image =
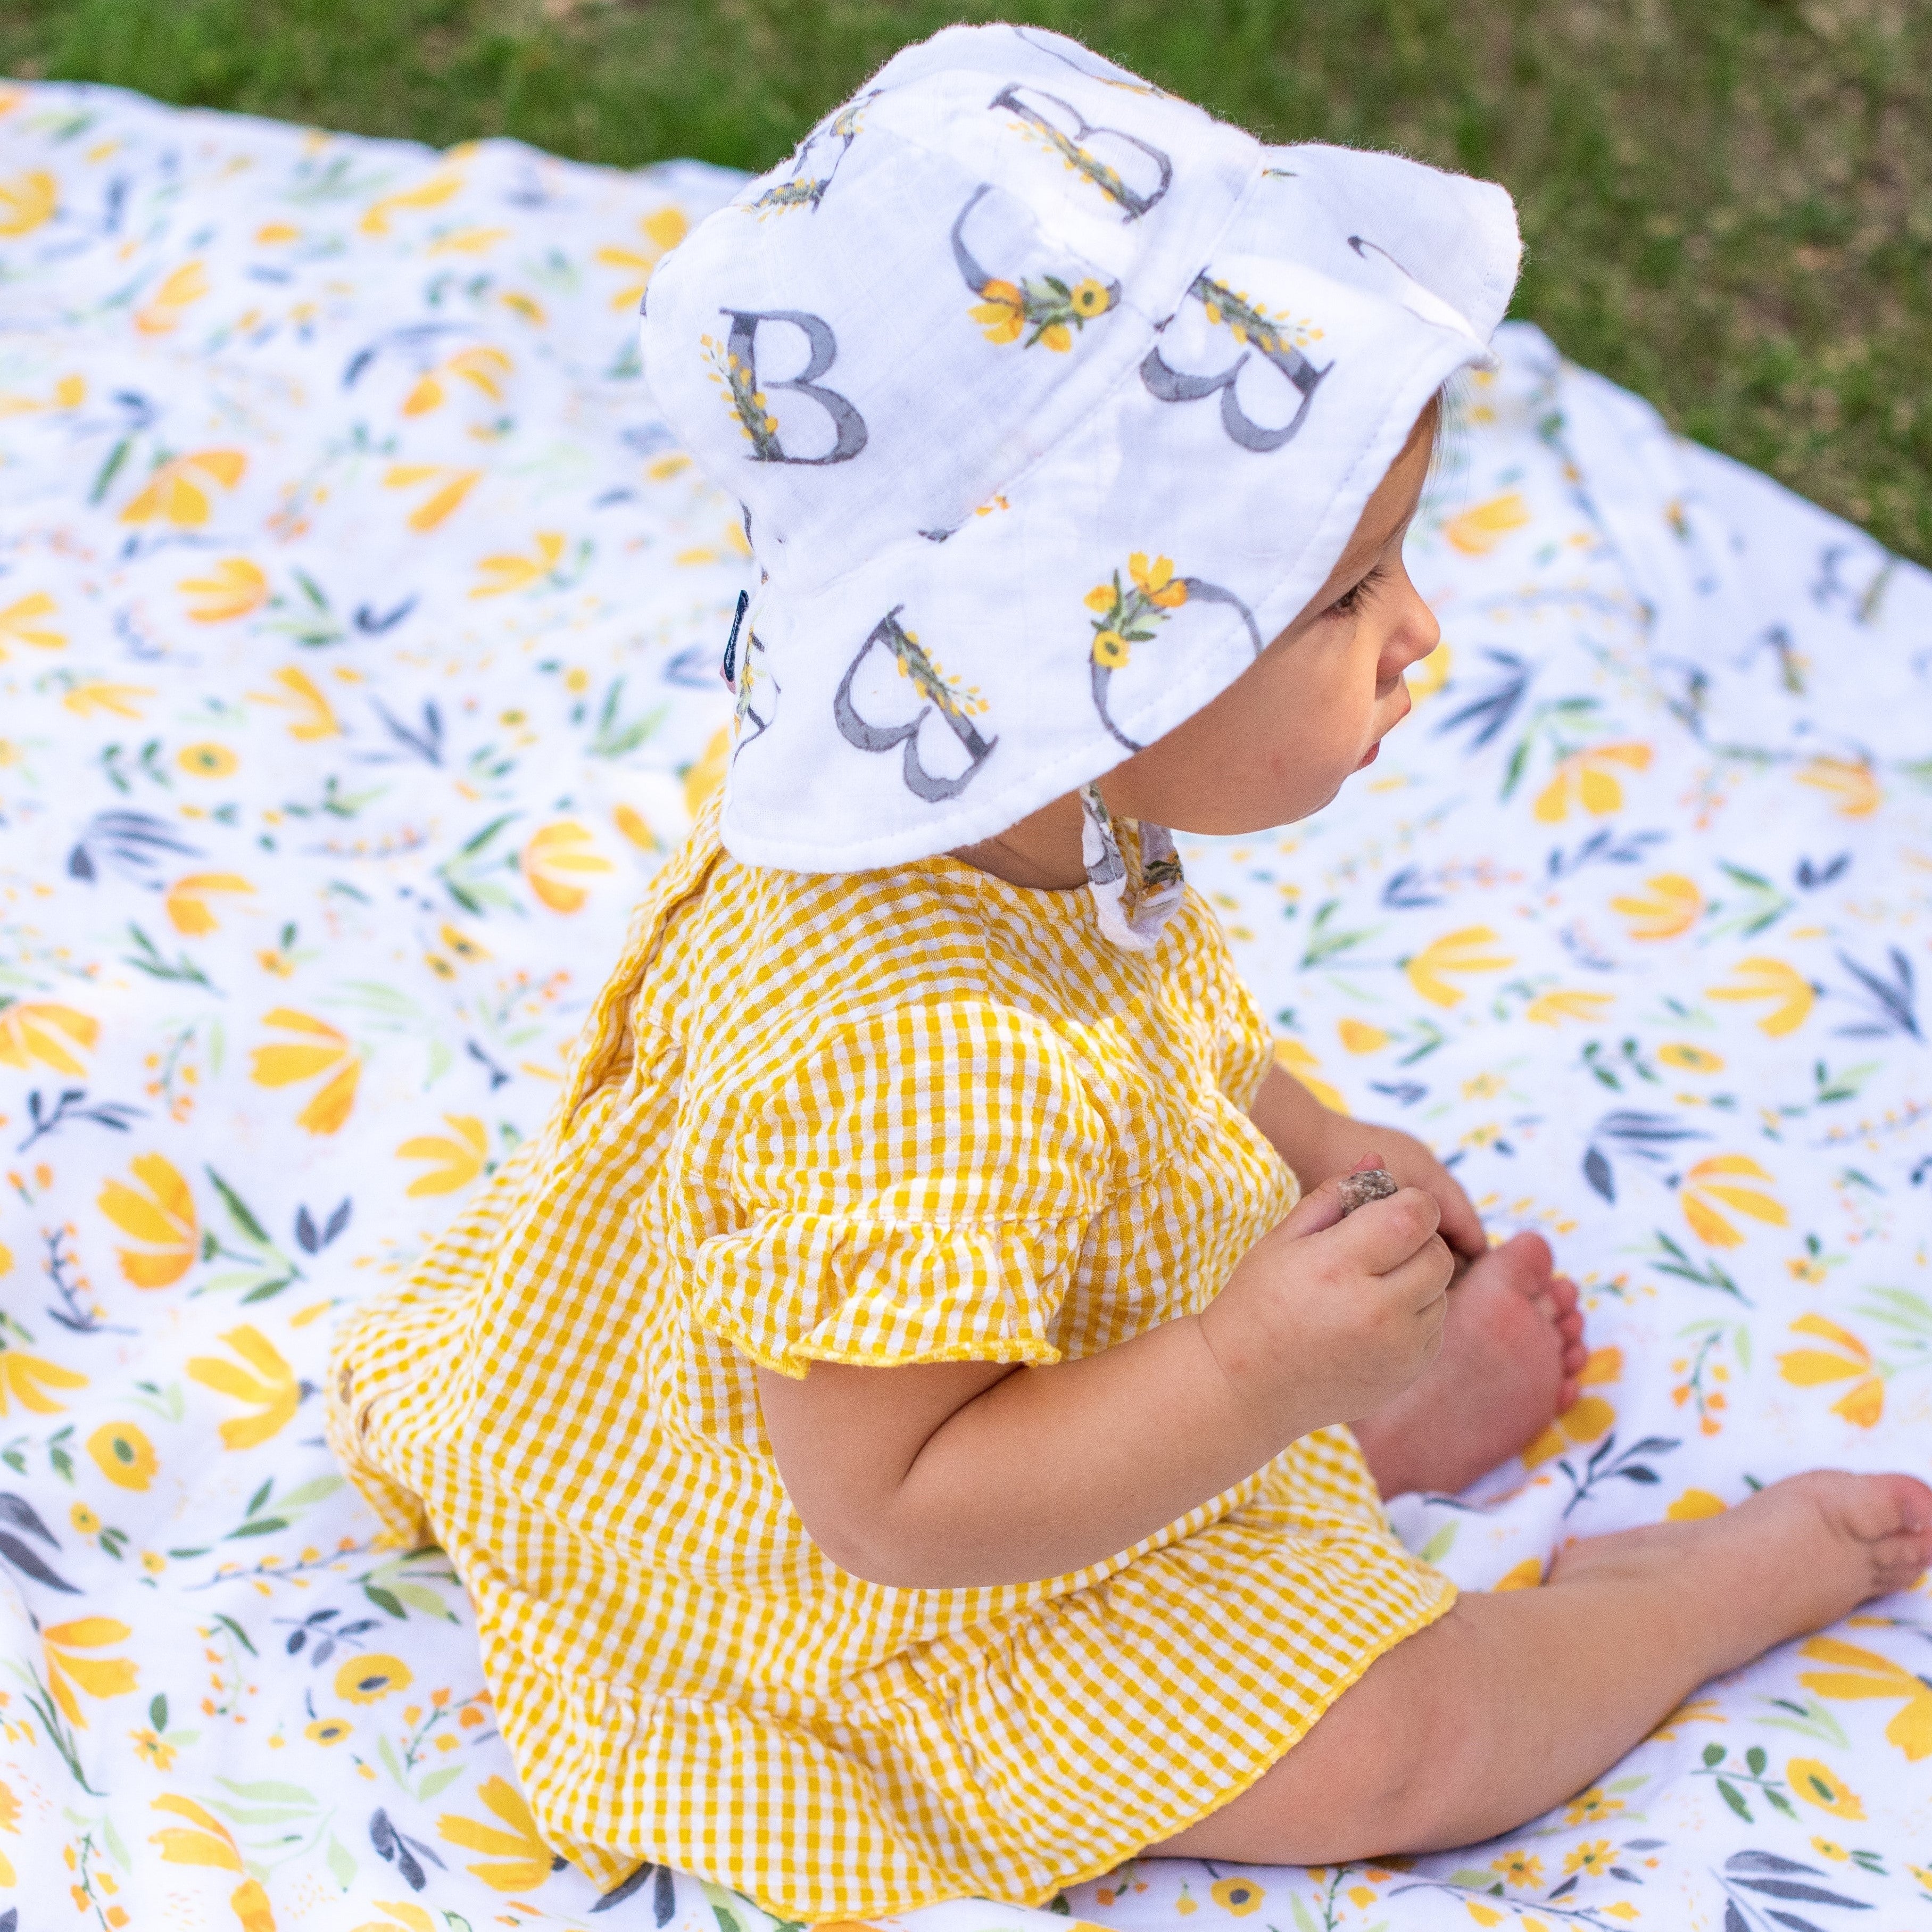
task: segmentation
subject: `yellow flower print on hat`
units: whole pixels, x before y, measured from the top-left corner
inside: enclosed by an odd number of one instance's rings
[[[1024,337],[1024,348],[1040,344],[1053,352],[1064,352],[1072,347],[1072,330],[1108,312],[1114,302],[1114,292],[1106,285],[1088,278],[1070,287],[1058,278],[1048,277],[1019,286],[999,278],[989,279],[976,292],[982,298],[968,311],[972,320],[981,324],[986,340],[996,344],[1008,344]]]
[[[968,312],[989,342],[999,346],[1020,341],[1024,349],[1040,344],[1051,351],[1064,353],[1071,348],[1075,333],[1114,308],[1120,298],[1119,285],[1089,276],[1072,281],[1052,273],[1018,280],[989,274],[974,256],[964,236],[967,223],[990,188],[982,184],[965,202],[952,226],[951,243],[955,261],[969,290],[980,298]]]
[[[1156,633],[1144,626],[1164,619],[1166,614],[1186,602],[1188,584],[1174,575],[1172,560],[1159,555],[1150,563],[1145,553],[1136,551],[1127,561],[1130,587],[1124,589],[1117,570],[1108,583],[1094,586],[1084,600],[1088,609],[1099,614],[1091,653],[1096,664],[1110,670],[1119,668],[1129,661],[1132,643],[1150,641]]]
[[[968,311],[972,320],[982,325],[986,339],[996,344],[1004,344],[1018,339],[1024,328],[1024,296],[1018,286],[1000,279],[988,280],[979,290],[982,302]]]
[[[1172,160],[1162,149],[1123,129],[1093,124],[1060,95],[1015,82],[1003,88],[990,104],[1011,115],[1022,134],[1058,156],[1066,168],[1098,189],[1133,220],[1144,216],[1166,195],[1173,180]],[[1108,162],[1091,144],[1095,136],[1112,137],[1120,165]],[[1129,166],[1132,180],[1121,171]]]
[[[875,88],[862,92],[812,129],[794,150],[790,177],[762,190],[749,205],[761,220],[766,214],[801,209],[815,211],[822,202],[840,165],[862,128],[864,110],[880,91]],[[823,144],[832,141],[840,143],[822,174],[815,172],[814,156]],[[675,241],[664,244],[667,252]],[[644,291],[640,287],[635,292],[640,298]]]
[[[1113,675],[1130,663],[1133,645],[1153,641],[1159,626],[1190,602],[1229,607],[1240,614],[1253,655],[1259,656],[1262,644],[1251,612],[1234,592],[1195,576],[1179,575],[1170,556],[1136,550],[1128,556],[1126,584],[1117,568],[1107,582],[1094,586],[1083,601],[1093,615],[1090,646],[1094,703],[1106,728],[1115,740],[1133,751],[1142,748],[1116,724],[1110,708],[1109,686]]]

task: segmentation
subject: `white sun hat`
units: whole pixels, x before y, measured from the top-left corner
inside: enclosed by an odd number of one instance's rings
[[[1271,148],[1056,34],[996,24],[950,28],[901,52],[775,169],[700,224],[656,272],[641,323],[644,374],[666,419],[710,475],[741,502],[760,579],[728,670],[739,698],[722,836],[740,861],[816,873],[902,863],[992,836],[1159,738],[1227,687],[1319,589],[1422,408],[1459,368],[1482,364],[1514,284],[1520,243],[1506,191],[1391,155],[1313,145]]]

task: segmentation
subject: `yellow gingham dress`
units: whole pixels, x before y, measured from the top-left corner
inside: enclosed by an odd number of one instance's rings
[[[1199,1818],[1253,1781],[1378,1655],[1447,1610],[1454,1589],[1394,1540],[1354,1439],[1340,1427],[1308,1436],[1244,1482],[1103,1564],[1030,1586],[895,1590],[844,1574],[818,1551],[789,1505],[761,1425],[754,1363],[796,1375],[814,1359],[878,1365],[969,1358],[1045,1364],[1096,1351],[1207,1303],[1246,1249],[1293,1204],[1296,1180],[1247,1118],[1271,1045],[1206,906],[1190,893],[1151,954],[1127,954],[1101,937],[1088,892],[1023,891],[944,856],[873,873],[812,876],[742,866],[721,851],[714,807],[651,884],[619,968],[598,1001],[552,1124],[503,1166],[406,1285],[362,1307],[344,1327],[331,1382],[331,1440],[396,1537],[442,1544],[468,1586],[499,1718],[544,1836],[604,1888],[649,1858],[739,1887],[784,1916],[874,1916],[967,1894],[1036,1904]]]

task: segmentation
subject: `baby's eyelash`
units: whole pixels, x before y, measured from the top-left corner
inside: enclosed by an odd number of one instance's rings
[[[1331,610],[1346,614],[1357,609],[1366,593],[1383,574],[1383,566],[1378,562],[1354,586],[1336,600],[1330,607]]]

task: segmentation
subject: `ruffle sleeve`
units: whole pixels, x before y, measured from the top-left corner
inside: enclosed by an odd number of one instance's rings
[[[739,1092],[726,1164],[734,1225],[699,1242],[690,1282],[696,1318],[760,1364],[796,1376],[813,1360],[877,1366],[968,1360],[1048,1364],[1060,1357],[1053,1328],[1112,1170],[1112,1138],[1075,1046],[1044,1023],[989,999],[932,1002],[818,1022],[792,1052],[776,1042]]]
[[[698,1318],[755,1362],[791,1376],[802,1376],[812,1360],[874,1366],[972,1360],[1046,1364],[1060,1359],[1050,1329],[1078,1253],[1084,1222],[1078,1216],[1043,1227],[1007,1222],[946,1226],[894,1226],[854,1217],[778,1213],[763,1216],[752,1228],[704,1244],[695,1287]]]

